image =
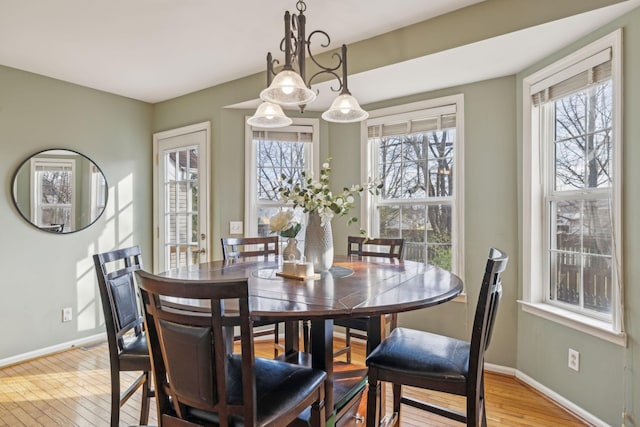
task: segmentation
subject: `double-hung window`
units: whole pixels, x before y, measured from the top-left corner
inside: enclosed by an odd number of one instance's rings
[[[31,212],[32,222],[40,227],[61,226],[66,232],[75,230],[75,213],[74,209],[75,189],[74,183],[75,175],[75,160],[66,158],[35,158],[31,160],[32,192],[32,208]]]
[[[620,103],[620,33],[615,33],[524,80],[526,97],[525,144],[525,195],[529,208],[525,210],[525,303],[525,309],[545,311],[564,323],[613,332],[621,336],[620,299],[620,180],[621,176]]]
[[[271,234],[269,227],[269,219],[278,212],[285,209],[291,209],[290,205],[281,200],[276,189],[280,184],[280,178],[282,174],[302,183],[302,172],[309,174],[317,173],[318,155],[318,119],[294,119],[294,124],[288,127],[272,129],[257,128],[247,125],[245,130],[246,140],[246,162],[247,168],[245,214],[246,236],[266,236]],[[302,242],[303,230],[298,235],[297,239]],[[305,218],[300,216],[300,220],[304,223]]]
[[[463,97],[460,95],[372,112],[372,118],[366,122],[366,141],[367,175],[383,183],[380,194],[366,196],[363,217],[367,219],[366,227],[370,235],[385,238],[405,238],[404,259],[430,263],[459,274],[463,271],[460,253],[462,246],[462,213],[461,208],[462,180]]]

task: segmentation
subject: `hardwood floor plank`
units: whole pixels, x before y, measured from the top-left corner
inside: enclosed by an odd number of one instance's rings
[[[95,346],[75,349],[0,369],[0,427],[20,427],[24,426],[53,427],[57,426],[104,427],[109,425],[110,411],[110,384],[108,350],[105,342]],[[488,423],[489,427],[506,426],[540,427],[583,426],[587,425],[513,377],[486,373],[486,386]],[[459,423],[403,405],[401,427],[460,427]],[[450,406],[463,410],[464,402],[463,398],[406,387],[406,393],[414,397],[430,401],[442,406]],[[135,425],[139,424],[140,396],[139,391],[121,409],[121,425]],[[272,357],[272,345],[268,342],[257,342],[255,346],[256,356]],[[361,365],[364,361],[364,343],[354,342],[353,361]],[[149,425],[156,425],[156,403],[152,401]],[[136,373],[121,373],[123,390]],[[387,386],[387,411],[391,410],[391,388]]]

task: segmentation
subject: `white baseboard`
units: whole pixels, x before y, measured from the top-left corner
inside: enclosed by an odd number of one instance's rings
[[[520,371],[516,370],[516,378],[533,388],[539,392],[565,409],[589,424],[596,427],[610,427],[610,425],[562,396],[556,392],[552,390]]]
[[[611,426],[577,405],[527,375],[516,369],[493,364],[485,363],[485,369],[486,371],[514,377],[531,387],[546,397],[566,410],[590,425],[597,427],[609,427]]]
[[[4,359],[0,359],[0,368],[30,360],[35,358],[44,356],[59,352],[98,341],[106,340],[106,333],[101,333],[95,335],[67,342],[44,348],[21,354],[9,357]]]

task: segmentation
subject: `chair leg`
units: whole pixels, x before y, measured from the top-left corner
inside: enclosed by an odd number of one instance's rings
[[[350,328],[345,328],[345,345],[347,350],[346,351],[346,359],[347,363],[351,363],[351,337]]]
[[[378,427],[382,418],[381,409],[381,386],[377,379],[373,378],[370,369],[368,380],[367,408],[366,421],[366,427]]]
[[[321,427],[325,425],[326,419],[324,399],[324,394],[321,390],[319,399],[311,405],[311,414],[310,419],[311,427]]]
[[[274,336],[275,334],[274,343],[274,358],[275,360],[278,356],[279,336],[279,325],[280,324],[276,323],[274,325]]]
[[[120,403],[120,375],[118,371],[114,372],[112,369],[111,376],[111,427],[119,427]]]
[[[309,345],[310,339],[310,331],[309,322],[308,320],[304,320],[302,321],[303,331],[303,348],[305,353],[309,353],[310,349]]]
[[[395,420],[394,425],[400,425],[401,411],[402,387],[400,384],[392,384],[393,396],[393,408],[394,416]]]
[[[151,372],[146,370],[145,374],[145,381],[142,387],[141,407],[140,422],[141,425],[145,425],[148,423],[150,402],[150,397],[151,393],[150,390]]]

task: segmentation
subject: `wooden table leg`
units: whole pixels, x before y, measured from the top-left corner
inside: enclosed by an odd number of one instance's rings
[[[334,382],[333,359],[333,319],[320,319],[311,321],[311,341],[312,367],[323,370],[328,374],[325,381],[325,406],[327,419],[333,416],[335,411],[334,404]]]
[[[286,321],[285,324],[285,355],[288,355],[299,352],[299,321]]]
[[[367,355],[380,344],[383,338],[386,334],[386,323],[385,316],[375,316],[370,318],[368,323],[367,338],[367,346],[366,353]],[[380,401],[381,413],[384,414],[386,409],[386,383],[382,382],[380,385]]]

